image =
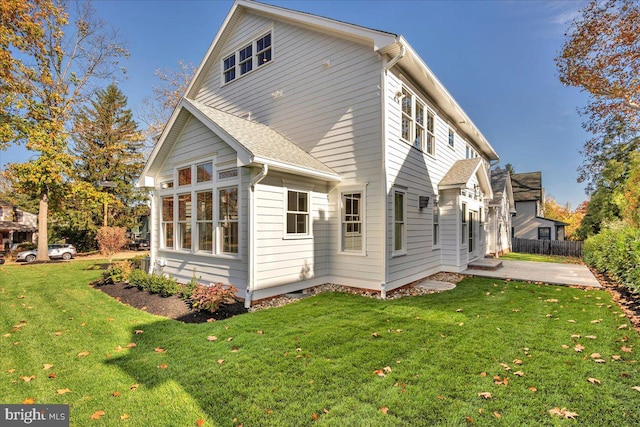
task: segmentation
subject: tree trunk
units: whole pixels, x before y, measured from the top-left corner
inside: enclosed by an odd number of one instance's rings
[[[48,226],[47,222],[48,214],[48,190],[43,190],[39,203],[38,222],[38,247],[36,261],[49,261],[48,250]]]

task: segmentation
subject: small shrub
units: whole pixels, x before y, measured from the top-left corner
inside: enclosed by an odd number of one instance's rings
[[[129,276],[129,282],[132,286],[136,286],[140,289],[159,294],[164,297],[175,295],[182,295],[185,288],[185,286],[179,283],[173,278],[159,274],[149,274],[141,270],[133,270]]]
[[[126,237],[126,230],[121,227],[101,227],[98,231],[96,238],[99,249],[102,255],[108,258],[110,263],[112,260],[112,256],[126,245],[128,241]]]
[[[110,268],[103,273],[103,278],[106,283],[123,283],[128,281],[130,275],[133,271],[133,267],[130,261],[125,260],[115,262]]]
[[[194,309],[212,312],[212,313],[217,311],[222,304],[231,304],[238,301],[236,297],[237,289],[231,285],[227,285],[220,283],[216,283],[206,286],[198,283],[189,298],[189,301]]]

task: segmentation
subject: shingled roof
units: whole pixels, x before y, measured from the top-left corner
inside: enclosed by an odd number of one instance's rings
[[[531,201],[542,200],[542,181],[541,172],[534,172],[515,174],[511,176],[514,199],[516,202],[523,201]]]

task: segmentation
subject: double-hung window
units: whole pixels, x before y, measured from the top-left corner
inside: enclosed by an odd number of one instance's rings
[[[196,193],[197,205],[197,215],[196,222],[198,241],[198,250],[208,252],[213,252],[213,194],[211,190],[206,191],[201,191]]]
[[[413,96],[407,91],[404,88],[402,92],[403,95],[401,103],[402,103],[402,138],[407,141],[411,141],[412,137],[413,129]]]
[[[363,208],[363,196],[361,192],[350,192],[342,194],[342,251],[347,252],[359,252],[363,250]]]
[[[468,242],[467,241],[468,228],[467,217],[467,205],[466,203],[462,203],[461,212],[461,242],[463,245]]]
[[[178,194],[178,249],[183,250],[191,250],[192,246],[191,244],[192,240],[192,226],[191,222],[192,214],[192,193]]]
[[[406,194],[404,191],[394,190],[393,197],[393,241],[394,241],[393,245],[394,253],[399,255],[400,254],[406,253],[406,205],[405,198]]]
[[[166,248],[173,249],[174,245],[174,199],[173,195],[162,197],[162,225],[163,247]]]
[[[309,219],[310,215],[309,208],[309,193],[301,191],[287,190],[287,197],[286,230],[287,235],[309,235]]]
[[[269,32],[246,44],[229,55],[223,58],[222,62],[223,84],[229,83],[237,78],[246,74],[258,68],[272,60],[272,34]]]
[[[439,221],[440,217],[439,206],[438,200],[434,201],[433,214],[433,246],[435,247],[440,246],[440,232]]]
[[[449,146],[452,148],[454,148],[455,138],[455,134],[453,130],[454,129],[449,128],[448,141]]]
[[[427,131],[425,144],[423,150],[431,155],[435,155],[435,141],[434,126],[435,118],[433,112],[427,110],[427,118],[426,129]]]
[[[238,187],[227,188],[219,189],[219,213],[220,245],[220,251],[224,253],[238,253],[239,240],[238,225]]]

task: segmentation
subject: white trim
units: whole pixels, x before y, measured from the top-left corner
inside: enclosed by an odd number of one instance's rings
[[[312,215],[313,211],[312,206],[312,190],[302,188],[298,186],[289,187],[283,183],[283,240],[304,239],[309,239],[313,238],[312,222]],[[306,223],[306,233],[288,233],[288,216],[289,212],[288,199],[288,193],[289,191],[306,194],[307,198]],[[293,212],[305,212],[303,211],[290,211]]]
[[[220,88],[229,85],[245,76],[253,73],[257,70],[262,68],[270,63],[274,62],[274,23],[264,26],[261,30],[254,32],[252,36],[246,38],[243,42],[235,44],[233,48],[229,48],[220,54],[219,64],[220,70]],[[271,52],[271,59],[265,64],[259,65],[257,57],[258,56],[257,41],[268,35],[272,36],[270,48]],[[251,46],[251,70],[241,74],[241,63],[239,55],[240,52],[249,46]],[[233,68],[235,73],[235,77],[225,83],[225,76],[224,61],[233,55],[235,62]],[[249,62],[245,60],[244,63]]]
[[[392,215],[391,219],[392,227],[392,251],[391,256],[394,257],[407,255],[407,191],[398,187],[394,187],[392,191]],[[403,225],[402,232],[402,247],[396,251],[396,212],[395,208],[396,204],[396,194],[403,194],[403,210],[402,221]]]

